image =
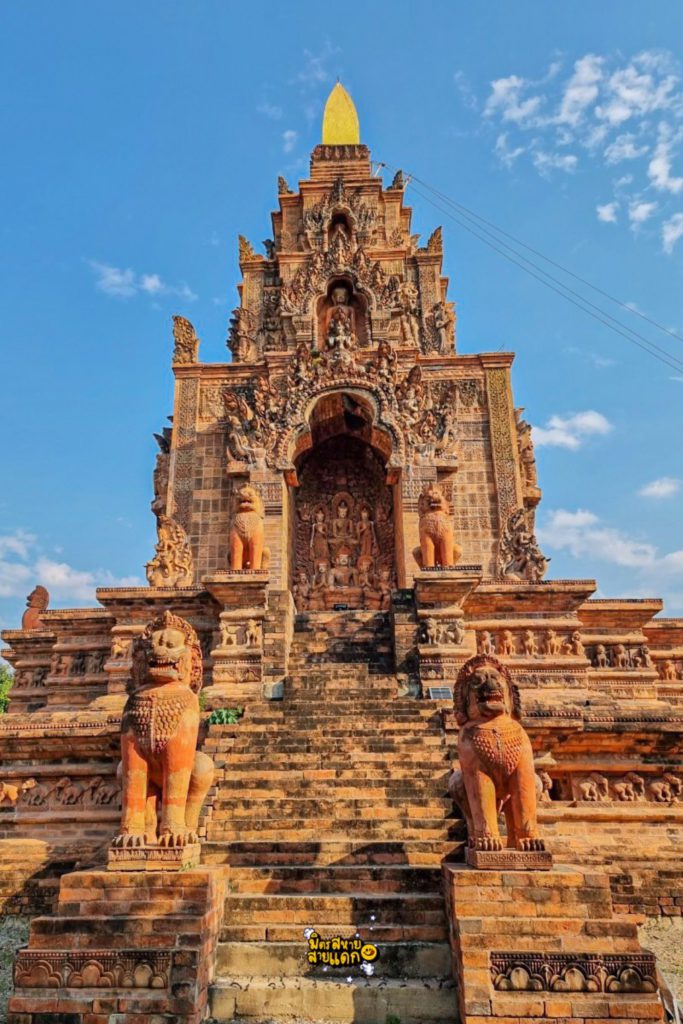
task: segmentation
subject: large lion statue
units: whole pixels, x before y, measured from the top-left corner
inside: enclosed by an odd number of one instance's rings
[[[262,500],[257,490],[251,485],[245,484],[238,489],[236,500],[236,507],[229,539],[230,553],[230,565],[233,570],[260,570],[269,568],[270,552],[264,545],[264,510]]]
[[[418,503],[420,547],[416,549],[414,553],[420,567],[424,569],[440,566],[453,566],[459,559],[463,550],[455,543],[454,532],[448,502],[440,487],[435,484],[429,484],[422,490]]]
[[[503,809],[507,826],[507,848],[525,851],[543,851],[546,847],[538,834],[536,781],[531,743],[520,722],[520,698],[507,670],[495,657],[479,654],[465,663],[458,674],[454,697],[456,716],[461,727],[458,742],[460,770],[453,773],[448,786],[449,794],[462,810],[467,823],[469,847],[474,850],[499,851],[503,846],[498,826],[498,813]]]
[[[122,817],[120,831],[112,843],[116,847],[135,847],[156,844],[166,847],[180,847],[197,841],[198,820],[202,804],[213,780],[214,766],[208,755],[196,750],[200,716],[198,695],[202,684],[202,656],[198,637],[191,624],[167,611],[149,624],[133,645],[133,666],[128,699],[124,708],[121,733]]]

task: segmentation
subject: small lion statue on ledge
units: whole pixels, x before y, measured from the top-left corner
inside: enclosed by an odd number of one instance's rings
[[[198,694],[202,685],[202,656],[198,636],[190,623],[168,611],[149,623],[133,645],[133,666],[128,699],[124,708],[121,733],[122,815],[120,831],[111,844],[115,847],[139,847],[157,844],[162,847],[181,847],[197,842],[197,828],[201,807],[213,780],[214,768],[212,760],[205,754],[196,750],[200,717]]]
[[[498,826],[498,813],[503,809],[507,826],[507,848],[519,851],[545,851],[545,844],[538,834],[536,781],[531,743],[519,720],[521,716],[519,692],[506,668],[491,655],[479,655],[464,663],[458,675],[454,697],[456,717],[461,727],[458,742],[459,769],[452,774],[448,787],[449,794],[462,811],[466,819],[469,849],[477,851],[501,851],[503,845]]]
[[[264,511],[262,499],[256,488],[247,483],[239,488],[236,497],[236,509],[229,538],[230,566],[235,571],[256,571],[265,570],[269,567],[270,549],[264,546]]]
[[[449,504],[441,488],[435,483],[426,484],[418,500],[419,530],[420,545],[414,551],[414,556],[421,569],[452,566],[457,563],[462,553],[461,547],[455,542],[453,525],[450,514]]]

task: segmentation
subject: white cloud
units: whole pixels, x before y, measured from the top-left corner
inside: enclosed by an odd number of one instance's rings
[[[672,150],[678,138],[673,139],[669,129],[665,126],[660,126],[659,140],[648,168],[648,175],[654,188],[674,194],[678,194],[683,188],[683,177],[671,175],[672,161]]]
[[[670,254],[678,241],[683,235],[683,213],[676,213],[662,225],[662,239],[664,251]]]
[[[596,115],[614,125],[618,125],[635,116],[647,114],[670,106],[673,101],[672,93],[677,83],[677,78],[673,75],[667,75],[658,82],[650,71],[642,72],[638,69],[638,64],[642,63],[637,56],[631,64],[614,72],[607,81],[606,100],[604,105],[596,109]],[[656,73],[658,69],[652,68]]]
[[[672,496],[680,490],[681,482],[679,479],[670,477],[661,477],[643,486],[637,493],[641,496],[657,499],[664,499]]]
[[[272,120],[277,120],[282,117],[283,111],[281,107],[264,101],[257,107],[257,111]]]
[[[298,134],[295,130],[289,129],[282,133],[283,149],[286,154],[293,151],[297,142]]]
[[[303,66],[296,76],[295,81],[305,91],[315,90],[330,80],[331,76],[327,64],[331,57],[338,55],[342,51],[337,47],[333,46],[327,40],[319,53],[314,53],[307,49],[304,50],[304,62]]]
[[[503,163],[510,168],[516,159],[526,151],[526,147],[522,146],[511,148],[508,145],[508,137],[507,133],[501,133],[496,140],[495,148],[496,154]]]
[[[476,110],[478,107],[478,102],[473,90],[467,77],[460,69],[453,74],[454,81],[462,102],[465,107],[471,110]]]
[[[640,201],[636,200],[630,204],[628,213],[630,222],[634,225],[639,225],[649,219],[657,208],[657,203]]]
[[[572,154],[565,154],[548,152],[540,150],[535,150],[532,157],[534,165],[541,174],[545,176],[552,170],[560,170],[571,173],[575,171],[578,163],[578,158]]]
[[[42,554],[35,536],[23,530],[18,530],[13,533],[0,536],[0,598],[25,597],[37,583],[47,587],[53,604],[60,601],[95,602],[95,589],[99,586],[141,586],[141,580],[135,576],[118,578],[107,569],[79,570],[64,562],[58,562]]]
[[[602,524],[598,516],[588,510],[580,509],[574,512],[560,509],[550,512],[537,530],[538,538],[542,545],[559,550],[566,550],[576,558],[586,557],[630,568],[643,568],[652,566],[656,558],[656,549],[652,544],[635,540],[620,530]]]
[[[646,144],[638,146],[632,133],[625,133],[618,136],[607,146],[604,152],[605,159],[608,164],[615,164],[622,161],[635,159],[645,154],[649,148]]]
[[[88,260],[87,263],[96,275],[95,287],[109,296],[120,298],[129,298],[143,293],[150,296],[173,295],[192,302],[198,297],[185,282],[174,286],[168,284],[156,273],[145,273],[138,275],[131,268],[123,269],[94,260]]]
[[[137,289],[134,272],[130,269],[121,269],[93,260],[88,261],[91,268],[97,275],[95,285],[97,289],[111,296],[128,297],[136,294]]]
[[[484,115],[489,117],[499,113],[504,121],[520,124],[533,123],[542,101],[541,97],[535,96],[522,99],[522,94],[529,84],[525,79],[514,75],[491,82],[491,94],[487,100],[484,109]]]
[[[603,77],[602,66],[604,62],[603,58],[590,54],[575,61],[573,74],[567,83],[562,97],[558,114],[556,119],[558,123],[577,125],[583,117],[587,107],[594,103],[599,93],[598,84]]]
[[[606,435],[614,428],[605,416],[594,410],[588,410],[565,417],[557,415],[552,415],[544,427],[532,427],[535,446],[560,447],[576,451],[588,437]]]
[[[619,206],[618,202],[614,201],[603,205],[597,205],[596,210],[597,216],[600,221],[608,223],[616,223],[618,219],[617,212]]]

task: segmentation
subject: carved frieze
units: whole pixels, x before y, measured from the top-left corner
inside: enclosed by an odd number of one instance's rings
[[[490,959],[492,984],[497,991],[512,992],[553,992],[576,993],[586,992],[623,993],[653,993],[657,991],[656,960],[652,953],[614,953],[610,954],[537,952],[491,952]]]
[[[149,989],[160,990],[168,988],[171,968],[171,952],[141,949],[127,950],[92,950],[58,951],[36,949],[19,951],[14,970],[14,983],[17,988],[99,988]]]

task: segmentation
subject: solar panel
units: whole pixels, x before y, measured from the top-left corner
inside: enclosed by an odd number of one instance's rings
[[[453,690],[449,687],[429,687],[429,699],[446,700],[452,700],[453,696]]]

